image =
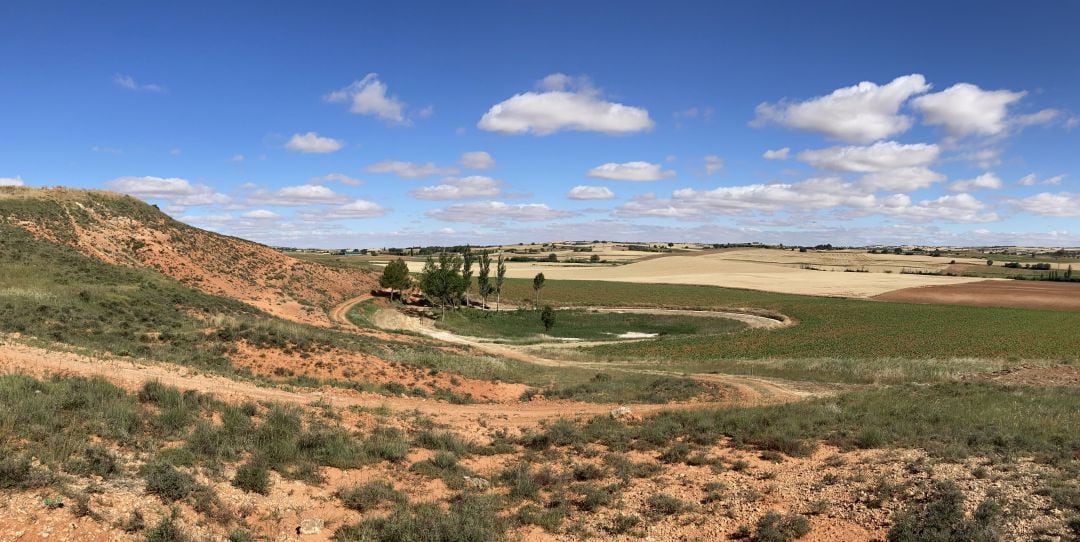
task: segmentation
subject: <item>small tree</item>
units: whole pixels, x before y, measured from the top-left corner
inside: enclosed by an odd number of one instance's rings
[[[408,288],[411,284],[411,280],[406,262],[403,259],[399,258],[390,262],[384,269],[379,281],[381,287],[389,289],[391,300],[393,300],[395,290],[399,291],[399,300],[400,298],[400,292]]]
[[[1064,275],[1065,279],[1071,279],[1073,270],[1071,264],[1070,264],[1067,269]]]
[[[443,316],[447,306],[455,305],[460,296],[462,289],[461,285],[463,281],[461,274],[462,259],[449,253],[444,252],[439,254],[439,259],[437,263],[430,255],[427,260],[421,274],[419,284],[424,295],[435,305],[441,307]]]
[[[498,256],[497,265],[497,270],[495,288],[497,299],[497,312],[499,312],[501,300],[501,294],[504,284],[506,271],[507,271],[503,256],[500,252]]]
[[[477,278],[478,293],[482,299],[482,307],[486,309],[486,303],[487,297],[491,294],[494,289],[490,279],[490,269],[491,259],[489,254],[486,250],[481,253],[479,261],[479,270]]]
[[[540,318],[546,332],[550,332],[556,321],[556,314],[553,308],[549,305],[545,305],[541,313]]]
[[[548,257],[547,256],[547,261],[552,262],[557,262],[558,260],[556,253],[550,253]]]
[[[991,259],[987,259],[986,264],[988,266],[993,266],[994,262],[995,261]]]
[[[593,263],[599,263],[600,261],[600,256],[596,254],[594,254],[590,256],[590,262]]]
[[[540,291],[544,286],[545,278],[543,273],[538,273],[533,280],[532,286],[534,290],[535,294],[534,306],[539,307],[539,295]]]
[[[470,247],[466,246],[463,256],[463,261],[461,271],[460,292],[459,297],[464,297],[465,305],[469,306],[469,290],[471,289],[473,272],[472,271],[472,266],[474,259]]]

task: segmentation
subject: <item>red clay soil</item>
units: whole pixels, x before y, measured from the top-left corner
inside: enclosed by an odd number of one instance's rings
[[[1080,283],[1044,282],[1013,280],[988,280],[961,284],[929,286],[901,289],[876,296],[872,299],[894,302],[932,304],[945,304],[1071,311],[1080,311]]]

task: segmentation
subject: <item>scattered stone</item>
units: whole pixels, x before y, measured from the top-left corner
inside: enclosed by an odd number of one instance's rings
[[[474,477],[467,476],[463,476],[466,487],[470,489],[483,490],[487,490],[490,486],[490,482],[484,478]]]
[[[319,533],[324,528],[324,521],[319,518],[309,518],[302,521],[300,525],[297,528],[297,535],[310,535]]]
[[[632,410],[626,406],[618,406],[610,411],[611,418],[618,419],[630,416],[632,414]]]

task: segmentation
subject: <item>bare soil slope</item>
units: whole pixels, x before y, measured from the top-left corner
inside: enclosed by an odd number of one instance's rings
[[[71,246],[83,253],[111,264],[135,267],[149,267],[207,293],[236,299],[283,318],[306,323],[328,326],[331,322],[325,311],[341,301],[373,287],[377,281],[373,273],[359,269],[333,268],[292,258],[263,245],[194,228],[172,219],[154,207],[130,197],[108,192],[65,189],[0,188],[0,222],[20,227],[39,238]]]
[[[876,296],[875,299],[894,302],[948,304],[1074,311],[1080,310],[1080,283],[985,280],[966,284],[938,285],[901,289]]]

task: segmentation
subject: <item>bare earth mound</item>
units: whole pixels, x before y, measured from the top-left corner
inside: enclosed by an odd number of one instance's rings
[[[36,237],[72,247],[87,255],[111,264],[135,267],[148,267],[204,292],[242,301],[276,316],[300,322],[326,326],[331,325],[326,310],[343,300],[372,288],[376,282],[374,274],[360,269],[334,268],[289,257],[267,246],[191,227],[172,219],[155,208],[133,198],[109,192],[62,189],[2,188],[0,192],[0,221],[26,230]]]
[[[876,296],[875,299],[894,302],[933,304],[950,304],[995,307],[1004,307],[1072,311],[1080,310],[1080,283],[1042,282],[1008,280],[985,280],[963,284],[926,286],[893,291]]]

